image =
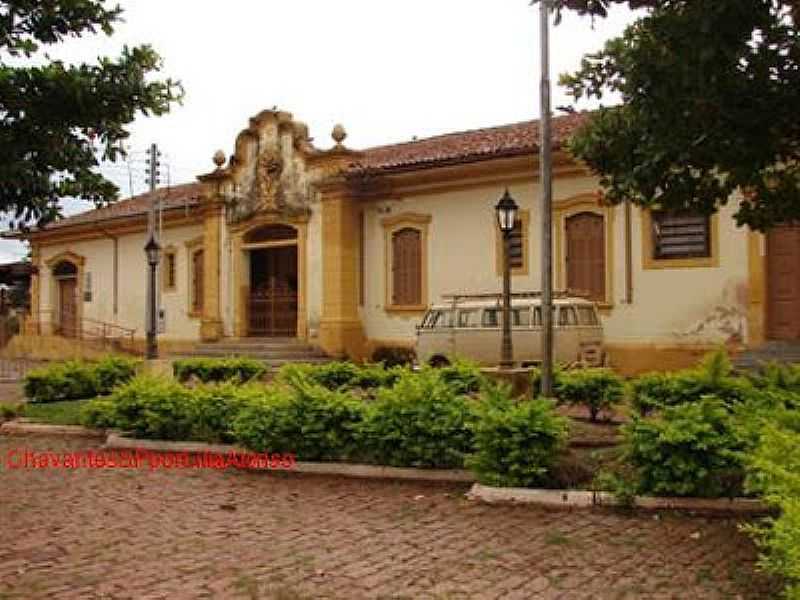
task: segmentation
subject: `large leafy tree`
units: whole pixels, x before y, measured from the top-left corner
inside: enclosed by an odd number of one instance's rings
[[[180,84],[170,79],[156,80],[151,77],[161,68],[161,59],[150,46],[125,47],[117,58],[99,58],[96,64],[71,65],[49,59],[44,50],[69,38],[98,33],[111,35],[122,14],[119,6],[107,7],[104,0],[0,0],[0,210],[14,225],[23,226],[47,223],[59,215],[59,199],[68,196],[77,197],[101,204],[115,200],[118,191],[115,185],[100,175],[97,169],[100,160],[117,160],[122,152],[121,143],[129,134],[126,128],[138,114],[161,115],[183,96]]]
[[[745,198],[736,214],[737,222],[762,230],[777,222],[800,219],[800,39],[797,26],[800,21],[800,0],[551,0],[555,11],[570,10],[595,18],[604,16],[612,3],[646,10],[620,37],[607,42],[603,50],[585,57],[578,72],[560,78],[575,100],[607,97],[608,93],[621,98],[623,103],[600,109],[571,141],[571,150],[599,173],[608,199],[614,203],[629,199],[639,205],[710,212],[727,202],[733,190],[740,189]]]

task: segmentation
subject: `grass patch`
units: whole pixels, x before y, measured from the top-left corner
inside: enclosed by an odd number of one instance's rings
[[[81,410],[90,400],[75,400],[73,401],[66,401],[43,404],[25,404],[22,408],[20,416],[39,422],[54,425],[81,425]]]

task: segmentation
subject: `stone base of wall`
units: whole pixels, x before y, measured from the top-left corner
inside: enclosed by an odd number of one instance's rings
[[[95,340],[80,340],[48,335],[17,335],[11,339],[7,346],[0,353],[1,358],[15,359],[50,360],[97,359],[112,354],[143,355],[146,347],[146,339],[134,339],[132,347],[129,341],[121,348],[113,344],[103,344]],[[186,340],[159,340],[159,351],[161,355],[190,353],[196,348],[197,342]]]
[[[634,376],[651,371],[672,371],[694,367],[709,353],[719,349],[719,345],[703,344],[674,344],[622,343],[607,343],[606,348],[609,358],[610,367],[620,374],[627,377]],[[738,348],[727,348],[734,355]]]

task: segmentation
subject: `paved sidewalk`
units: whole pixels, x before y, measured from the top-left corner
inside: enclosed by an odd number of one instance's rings
[[[776,597],[765,578],[754,572],[755,550],[733,521],[644,514],[634,516],[605,512],[565,512],[526,507],[489,507],[464,500],[465,487],[348,480],[228,471],[9,470],[5,464],[8,450],[22,447],[60,452],[92,448],[92,441],[52,438],[0,437],[0,599],[73,598],[273,598],[287,600],[305,598],[359,598],[658,599],[764,599]]]

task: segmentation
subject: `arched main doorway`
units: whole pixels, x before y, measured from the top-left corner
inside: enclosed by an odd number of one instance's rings
[[[75,264],[67,260],[62,260],[53,267],[53,276],[56,282],[57,317],[56,321],[57,333],[66,337],[77,337],[79,329],[78,306],[78,269]]]
[[[249,255],[249,289],[247,325],[247,335],[259,337],[295,337],[297,333],[299,284],[298,279],[298,256],[297,229],[286,225],[275,224],[259,227],[247,233],[244,238],[244,249]]]

